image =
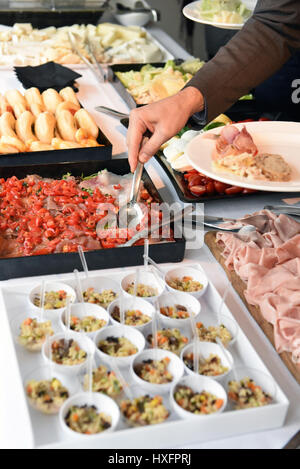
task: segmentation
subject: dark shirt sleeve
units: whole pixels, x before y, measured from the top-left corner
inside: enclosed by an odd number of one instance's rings
[[[200,90],[206,101],[206,117],[208,122],[231,107],[239,98],[266,80],[279,70],[300,47],[300,0],[259,0],[253,15],[240,32],[235,35],[226,46],[221,48],[214,58],[207,63],[202,68],[186,86],[193,86]]]

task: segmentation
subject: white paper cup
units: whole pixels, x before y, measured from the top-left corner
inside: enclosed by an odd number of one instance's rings
[[[58,372],[64,374],[73,375],[77,375],[87,364],[88,357],[91,355],[93,356],[95,352],[95,347],[93,341],[84,335],[72,332],[67,333],[63,333],[57,334],[51,337],[43,346],[42,351],[42,355],[44,359],[45,359],[49,366],[51,366],[54,373]],[[62,339],[68,340],[73,339],[77,343],[79,347],[87,353],[87,357],[83,363],[75,365],[65,365],[56,363],[50,359],[50,348],[53,342],[61,340]]]
[[[99,438],[103,434],[113,432],[117,426],[119,422],[120,418],[120,413],[119,409],[117,405],[112,399],[105,395],[100,393],[80,393],[75,395],[70,398],[65,402],[60,410],[59,415],[59,419],[60,425],[65,434],[69,438],[88,439]],[[89,435],[78,433],[74,431],[68,427],[65,421],[65,417],[66,417],[71,406],[83,406],[85,405],[92,405],[97,408],[98,412],[102,412],[107,415],[111,417],[111,427],[104,431],[100,433],[93,435]]]
[[[168,317],[159,312],[159,317],[162,324],[167,328],[177,328],[189,326],[191,321],[190,319],[190,315],[192,312],[196,321],[199,319],[198,317],[201,311],[201,305],[199,301],[193,296],[189,294],[177,291],[171,293],[170,291],[164,293],[159,299],[159,304],[160,308],[169,306],[180,305],[185,307],[189,313],[189,317],[186,319],[176,319]]]
[[[129,310],[139,310],[143,314],[149,317],[149,321],[143,325],[135,326],[129,326],[135,328],[143,332],[147,329],[151,328],[152,318],[155,311],[153,305],[149,302],[141,298],[137,297],[133,297],[131,298],[123,298],[122,302],[122,306],[125,312]],[[120,322],[114,319],[112,316],[113,311],[116,306],[120,307],[120,302],[121,301],[117,300],[110,304],[108,311],[111,321],[113,325],[120,325]]]
[[[182,376],[184,372],[184,368],[183,363],[177,355],[171,352],[159,349],[147,349],[142,352],[136,356],[132,363],[131,368],[131,374],[134,380],[135,384],[139,386],[143,389],[149,393],[154,394],[163,394],[167,393],[170,389],[173,383],[179,380]],[[167,357],[171,360],[170,361],[168,368],[173,377],[173,381],[169,383],[161,384],[154,384],[146,381],[142,379],[138,376],[134,370],[135,366],[145,361],[150,359],[155,360],[161,360]]]
[[[87,316],[92,316],[103,320],[107,322],[101,329],[108,326],[110,318],[108,312],[103,308],[95,304],[85,303],[84,304],[80,303],[76,303],[71,306],[71,316],[75,316],[81,319]],[[60,320],[61,326],[65,331],[67,330],[66,319],[66,311],[63,311]],[[98,331],[92,332],[85,332],[79,332],[87,336],[93,340]],[[76,334],[80,334],[76,331],[71,331]]]
[[[133,399],[141,397],[149,394],[138,386],[137,385],[133,385],[131,386],[130,387],[130,394],[132,395]],[[138,428],[146,426],[153,425],[151,424],[145,425],[138,423],[132,421],[124,416],[124,415],[121,410],[121,416],[123,421],[130,427]],[[168,422],[171,416],[172,409],[170,409],[170,404],[166,396],[161,396],[163,400],[163,404],[168,411],[169,415],[164,421],[159,423],[159,425],[164,424],[162,423]],[[122,402],[124,400],[129,400],[129,397],[125,396],[124,398],[124,395],[121,401],[120,402],[120,406]],[[152,393],[149,397],[153,398],[156,396]]]
[[[143,284],[150,287],[157,289],[157,295],[149,297],[145,297],[142,299],[149,301],[153,303],[161,296],[165,289],[165,283],[163,279],[159,282],[156,277],[152,272],[148,271],[140,271],[138,280],[139,284]],[[125,297],[133,298],[133,296],[126,291],[131,284],[135,282],[136,274],[132,272],[132,274],[127,275],[122,279],[121,283],[121,287]]]
[[[12,334],[16,344],[29,352],[33,353],[37,353],[41,352],[43,345],[47,339],[43,343],[35,344],[29,344],[26,346],[22,345],[19,338],[21,331],[21,326],[24,320],[28,318],[35,319],[39,322],[47,322],[50,320],[46,318],[41,321],[39,314],[30,311],[21,314],[15,317],[11,320],[10,325],[12,332]],[[55,334],[55,327],[53,327],[53,323],[51,320],[51,326]]]
[[[115,326],[110,326],[99,331],[96,335],[94,339],[95,344],[96,348],[96,353],[100,360],[101,360],[111,366],[114,362],[120,367],[129,366],[134,359],[135,356],[144,349],[145,345],[145,339],[141,332],[135,328],[127,326],[117,325],[119,326],[113,325]],[[101,351],[98,347],[99,342],[106,339],[108,337],[124,337],[130,341],[137,349],[137,353],[129,356],[121,357],[114,357],[107,354]]]
[[[261,387],[263,391],[273,398],[272,399],[273,403],[276,403],[277,391],[277,387],[274,380],[271,376],[266,373],[254,368],[244,366],[240,366],[233,369],[230,374],[226,377],[225,384],[225,388],[228,393],[229,382],[237,380],[239,381],[245,378],[252,379],[255,383],[257,385]],[[230,408],[234,408],[234,403],[231,403],[229,399]]]
[[[33,380],[38,381],[50,380],[54,378],[58,379],[61,383],[68,391],[69,397],[75,394],[79,391],[80,387],[79,381],[76,378],[56,372],[49,366],[45,366],[36,368],[34,369],[26,375],[24,381],[24,385],[26,396],[30,405],[37,411],[45,414],[50,415],[58,414],[60,408],[50,407],[46,412],[37,406],[36,402],[29,397],[26,390],[28,383]]]
[[[197,345],[201,360],[201,358],[206,359],[212,354],[217,355],[221,360],[222,365],[228,368],[228,371],[221,375],[215,376],[209,376],[209,378],[219,381],[226,377],[232,369],[234,360],[230,352],[226,351],[226,355],[220,346],[216,344],[209,342],[202,342],[198,341]],[[182,350],[181,354],[181,358],[184,365],[184,368],[187,373],[192,376],[199,376],[199,373],[196,373],[187,366],[186,365],[183,360],[186,355],[194,352],[194,344],[190,343]]]
[[[218,318],[214,316],[215,317],[210,317],[212,318],[207,321],[201,321],[200,317],[197,318],[197,322],[202,322],[206,328],[210,327],[211,326],[215,327],[220,325],[221,324],[222,324],[227,328],[231,335],[232,339],[228,344],[228,347],[233,346],[237,339],[239,331],[239,327],[236,321],[225,315],[219,315],[220,323],[218,322]]]
[[[190,294],[196,298],[200,298],[205,292],[207,288],[208,284],[208,280],[205,274],[201,271],[197,269],[190,267],[177,267],[177,268],[169,270],[165,275],[164,279],[168,290],[174,293],[178,293],[180,291],[169,286],[168,282],[176,279],[177,278],[181,279],[185,276],[192,277],[193,280],[200,282],[203,286],[201,290],[194,292],[180,292],[186,294]]]
[[[73,288],[68,285],[64,283],[56,282],[46,282],[45,288],[45,292],[55,291],[56,292],[61,290],[66,291],[67,295],[70,299],[70,302],[73,303],[76,301],[76,294]],[[29,295],[29,301],[32,308],[40,315],[43,309],[34,305],[34,299],[36,295],[40,295],[41,290],[41,286],[38,285],[32,289]],[[55,309],[50,309],[44,310],[44,317],[48,319],[54,319],[60,316],[62,312],[66,307]]]
[[[227,403],[227,395],[223,387],[216,381],[210,378],[199,375],[197,376],[187,376],[183,378],[178,382],[173,385],[170,392],[170,401],[173,408],[176,413],[180,417],[184,419],[198,418],[199,419],[204,418],[208,418],[213,415],[217,415],[225,410]],[[218,398],[224,400],[223,404],[221,408],[215,412],[211,414],[195,414],[184,409],[175,401],[174,394],[176,387],[181,385],[186,386],[191,388],[194,392],[199,393],[205,391],[210,393],[214,395]]]

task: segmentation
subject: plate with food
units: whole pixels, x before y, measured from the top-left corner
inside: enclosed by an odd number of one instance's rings
[[[213,26],[224,29],[238,30],[242,28],[246,22],[251,16],[256,4],[255,0],[201,0],[190,3],[183,8],[183,14],[189,19],[196,22]]]
[[[300,143],[300,124],[295,122],[266,122],[255,122],[243,123],[217,128],[195,137],[188,145],[186,151],[188,162],[198,171],[207,176],[223,183],[255,190],[278,192],[300,192],[300,163],[299,159]]]

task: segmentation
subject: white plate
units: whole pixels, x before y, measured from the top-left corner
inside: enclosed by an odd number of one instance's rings
[[[189,19],[198,23],[205,24],[223,29],[238,30],[242,29],[245,23],[236,24],[232,23],[222,23],[214,22],[202,19],[201,17],[197,15],[197,7],[201,5],[202,0],[198,0],[191,3],[185,6],[183,10],[183,14]],[[248,9],[254,10],[256,2],[255,0],[242,0]]]
[[[215,172],[212,167],[212,153],[215,146],[215,140],[204,137],[210,134],[220,134],[222,128],[217,128],[196,137],[189,143],[186,149],[187,158],[190,164],[198,171],[211,178],[227,184],[261,191],[282,192],[300,192],[300,123],[290,122],[276,122],[252,122],[245,124],[234,124],[240,131],[244,125],[253,138],[254,142],[257,146],[260,153],[271,153],[281,155],[292,168],[292,177],[290,181],[286,182],[282,182],[255,180],[251,180],[234,175],[229,173]]]

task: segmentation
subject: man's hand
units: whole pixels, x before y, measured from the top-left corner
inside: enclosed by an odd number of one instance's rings
[[[191,115],[203,109],[204,105],[204,100],[200,91],[193,87],[187,87],[175,95],[155,103],[131,111],[127,139],[130,168],[133,173],[139,160],[144,163],[148,161],[159,149],[163,144],[176,134],[184,127]],[[143,140],[143,136],[148,129],[152,134],[152,138]]]

